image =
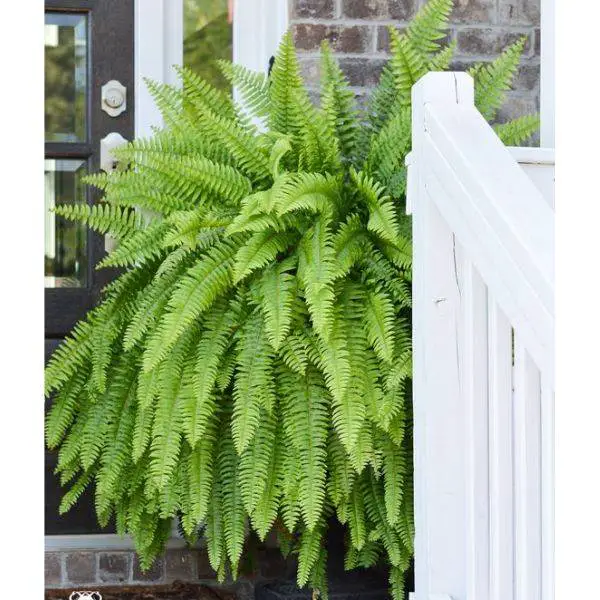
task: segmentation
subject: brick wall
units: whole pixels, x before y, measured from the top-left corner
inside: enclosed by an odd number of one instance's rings
[[[364,97],[377,82],[388,51],[387,26],[393,25],[402,30],[424,0],[290,0],[292,25],[295,42],[300,54],[303,73],[307,83],[315,89],[318,82],[318,53],[321,40],[328,39],[339,60],[341,66],[359,97]],[[539,110],[539,83],[540,25],[539,0],[455,0],[455,9],[452,15],[450,36],[457,41],[454,69],[463,70],[475,62],[492,60],[507,45],[524,35],[529,39],[514,87],[500,116],[500,120]]]
[[[210,566],[206,550],[169,549],[146,573],[141,570],[136,553],[132,551],[94,550],[45,552],[45,588],[68,588],[89,589],[93,587],[128,585],[157,585],[180,581],[188,583],[200,583],[213,587],[222,587],[235,593],[235,597],[240,599],[253,598],[254,584],[277,579],[294,579],[295,565],[291,560],[284,560],[278,549],[263,547],[256,552],[252,564],[240,564],[240,578],[235,584],[226,582],[222,586],[216,585],[216,575]]]

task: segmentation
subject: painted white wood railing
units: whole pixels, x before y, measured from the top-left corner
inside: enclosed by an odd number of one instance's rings
[[[554,229],[552,152],[506,148],[473,105],[473,80],[465,73],[430,73],[413,88],[413,149],[409,159],[408,205],[413,215],[414,458],[415,464],[415,600],[550,600],[553,596],[553,569]]]

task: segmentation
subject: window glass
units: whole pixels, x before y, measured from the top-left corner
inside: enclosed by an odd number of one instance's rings
[[[86,142],[86,95],[87,73],[87,16],[80,14],[56,13],[45,13],[45,137],[47,142]]]
[[[86,249],[87,233],[84,225],[55,215],[52,210],[55,206],[63,204],[86,203],[85,187],[81,180],[85,172],[85,161],[77,159],[45,159],[45,212],[46,216],[45,231],[45,284],[46,288],[69,287],[82,287],[86,286],[87,254]]]
[[[216,87],[223,90],[230,90],[231,86],[222,75],[216,63],[216,59],[225,59],[232,60],[232,44],[233,36],[232,21],[233,17],[232,0],[184,0],[184,64],[196,73]]]

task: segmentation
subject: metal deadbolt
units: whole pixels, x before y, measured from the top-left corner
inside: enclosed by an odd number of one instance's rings
[[[112,117],[116,117],[126,110],[127,103],[126,98],[127,93],[125,88],[118,80],[111,80],[104,84],[101,89],[102,109]]]

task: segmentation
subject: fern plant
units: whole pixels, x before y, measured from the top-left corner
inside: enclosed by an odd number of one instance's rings
[[[242,95],[244,109],[186,69],[180,69],[182,88],[147,82],[167,125],[150,139],[138,139],[119,151],[120,161],[130,169],[89,176],[88,182],[106,192],[99,206],[59,206],[55,212],[115,237],[119,243],[98,267],[120,267],[123,273],[104,290],[102,301],[55,352],[46,369],[46,393],[55,395],[46,430],[48,448],[58,448],[58,475],[66,487],[60,511],[68,510],[87,487],[94,486],[97,517],[103,525],[114,515],[120,533],[130,532],[145,568],[163,549],[176,515],[190,543],[203,534],[211,563],[221,579],[228,571],[235,577],[250,527],[263,539],[274,528],[298,555],[298,582],[327,595],[325,521],[334,514],[348,530],[347,568],[367,567],[382,559],[389,565],[393,598],[403,598],[404,574],[414,550],[410,394],[411,227],[405,213],[405,157],[410,149],[410,93],[412,85],[429,70],[449,68],[453,47],[440,48],[453,0],[430,0],[403,35],[391,28],[391,56],[365,115],[355,107],[354,96],[325,43],[322,52],[321,106],[313,106],[303,84],[290,34],[284,37],[269,78],[223,61],[221,71]],[[491,64],[474,68],[478,106],[492,120],[515,73],[523,44],[519,41]],[[506,143],[516,144],[537,130],[536,116],[497,127]]]

